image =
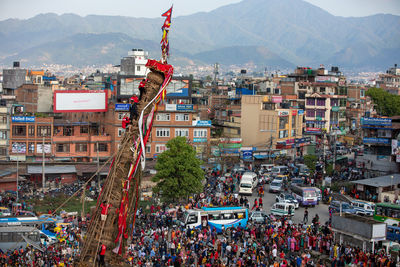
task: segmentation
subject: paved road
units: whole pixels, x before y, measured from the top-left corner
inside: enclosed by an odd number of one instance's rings
[[[314,207],[312,207],[308,208],[309,213],[308,220],[310,224],[312,219],[312,218],[316,215],[317,213],[320,219],[320,223],[324,223],[329,220],[329,216],[328,205],[322,204],[322,203]],[[271,206],[276,202],[275,198],[276,194],[268,192],[268,185],[265,185],[265,193],[263,199],[263,211],[270,215]],[[295,210],[295,213],[293,219],[294,223],[298,223],[302,222],[304,214],[304,209],[306,208],[300,207],[299,208]],[[252,207],[253,202],[254,204],[254,200],[257,196],[257,193],[253,191],[253,195],[247,197],[249,200],[251,205],[250,206],[250,210]]]

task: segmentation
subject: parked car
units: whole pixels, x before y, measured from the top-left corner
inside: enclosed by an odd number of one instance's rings
[[[329,208],[329,209],[332,213],[336,213],[340,212],[340,206],[341,208],[342,213],[356,214],[356,210],[350,206],[350,204],[346,202],[336,201],[331,201]]]
[[[273,180],[270,184],[269,187],[269,192],[276,192],[274,193],[281,192],[283,189],[283,183],[278,181]]]
[[[291,185],[296,185],[300,186],[304,185],[304,179],[299,177],[300,178],[293,178],[291,181]]]
[[[373,216],[375,208],[375,207],[374,203],[369,202],[360,200],[354,200],[351,202],[351,206],[354,210],[355,208],[355,214],[359,215],[372,216]]]
[[[249,220],[253,221],[254,222],[261,223],[265,222],[265,221],[268,217],[268,216],[265,212],[259,211],[254,211],[250,213]]]
[[[299,207],[299,203],[298,202],[291,194],[287,193],[281,193],[276,196],[276,202],[286,203],[290,203],[294,205],[296,209]]]

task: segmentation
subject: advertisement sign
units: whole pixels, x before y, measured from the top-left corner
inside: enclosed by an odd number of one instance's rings
[[[115,104],[115,111],[129,111],[130,105],[131,104]]]
[[[198,143],[200,143],[207,142],[207,138],[193,138],[193,142]]]
[[[398,140],[394,139],[392,139],[392,155],[400,156],[400,142]]]
[[[29,116],[31,117],[23,116],[12,116],[12,122],[17,122],[30,123],[34,123],[35,121],[35,117]]]
[[[175,104],[166,104],[165,106],[165,110],[168,111],[176,111],[177,107],[177,105]]]
[[[26,155],[10,155],[10,161],[26,161]]]
[[[51,144],[44,144],[44,153],[51,153]],[[42,151],[43,144],[39,144],[38,142],[37,147],[37,153],[43,153],[43,149]]]
[[[189,86],[189,80],[178,80],[172,79],[171,81],[166,88],[166,96],[169,97],[174,97],[179,98],[186,97],[190,97]]]
[[[246,151],[242,151],[242,158],[245,160],[252,160],[253,156],[253,151],[251,150],[244,150]]]
[[[292,116],[296,116],[297,114],[297,110],[292,110]]]
[[[191,104],[177,104],[176,106],[176,110],[179,111],[192,111],[193,109],[193,105]]]
[[[26,143],[13,142],[12,144],[12,148],[11,152],[14,153],[22,154],[26,154]]]
[[[192,121],[192,126],[196,126],[200,127],[198,126],[205,127],[211,127],[211,120],[198,120],[196,121]]]
[[[332,109],[333,112],[338,112],[339,111],[339,107],[337,106],[333,106]]]
[[[282,103],[282,96],[271,96],[271,102],[276,103]]]
[[[338,77],[328,76],[316,76],[315,81],[316,82],[338,82],[339,78],[338,80]]]
[[[242,141],[242,139],[240,138],[220,138],[220,143],[241,143]]]
[[[400,155],[396,155],[396,162],[399,163],[400,161]]]
[[[53,112],[57,113],[78,112],[103,112],[107,111],[107,104],[108,102],[107,91],[91,90],[55,90],[54,95]]]
[[[388,118],[376,118],[366,117],[362,117],[361,120],[361,125],[367,125],[384,126],[391,126],[392,124],[392,120]]]
[[[278,115],[279,117],[284,116],[289,116],[289,111],[278,111]]]
[[[390,144],[390,139],[384,138],[378,138],[368,137],[364,137],[363,139],[363,143],[375,143],[386,144]]]
[[[315,133],[321,133],[321,129],[319,128],[310,127],[306,127],[306,132]]]
[[[299,109],[298,111],[298,115],[304,115],[304,110]]]
[[[123,77],[120,78],[119,93],[120,95],[131,96],[135,94],[135,95],[139,95],[140,92],[139,91],[138,87],[143,78]]]

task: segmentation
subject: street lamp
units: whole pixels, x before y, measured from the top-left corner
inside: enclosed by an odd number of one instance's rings
[[[391,190],[394,191],[393,188],[393,181],[394,177],[395,176],[391,175]]]

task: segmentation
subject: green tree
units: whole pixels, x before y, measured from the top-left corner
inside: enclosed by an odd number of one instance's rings
[[[170,201],[179,200],[183,198],[187,198],[192,194],[201,192],[203,188],[202,181],[204,178],[204,173],[201,167],[201,161],[196,157],[196,153],[192,146],[188,144],[185,137],[177,137],[170,140],[166,145],[168,149],[158,156],[157,162],[155,168],[157,170],[157,174],[151,179],[158,184],[153,189],[154,193],[159,193],[164,200]]]
[[[313,174],[314,173],[316,169],[316,165],[318,158],[316,155],[305,155],[304,158],[304,163],[310,170],[311,174]]]
[[[379,115],[388,116],[393,116],[400,115],[400,96],[391,94],[388,92],[380,88],[371,88],[367,91],[366,95],[371,97],[374,103],[377,107],[377,111]]]

